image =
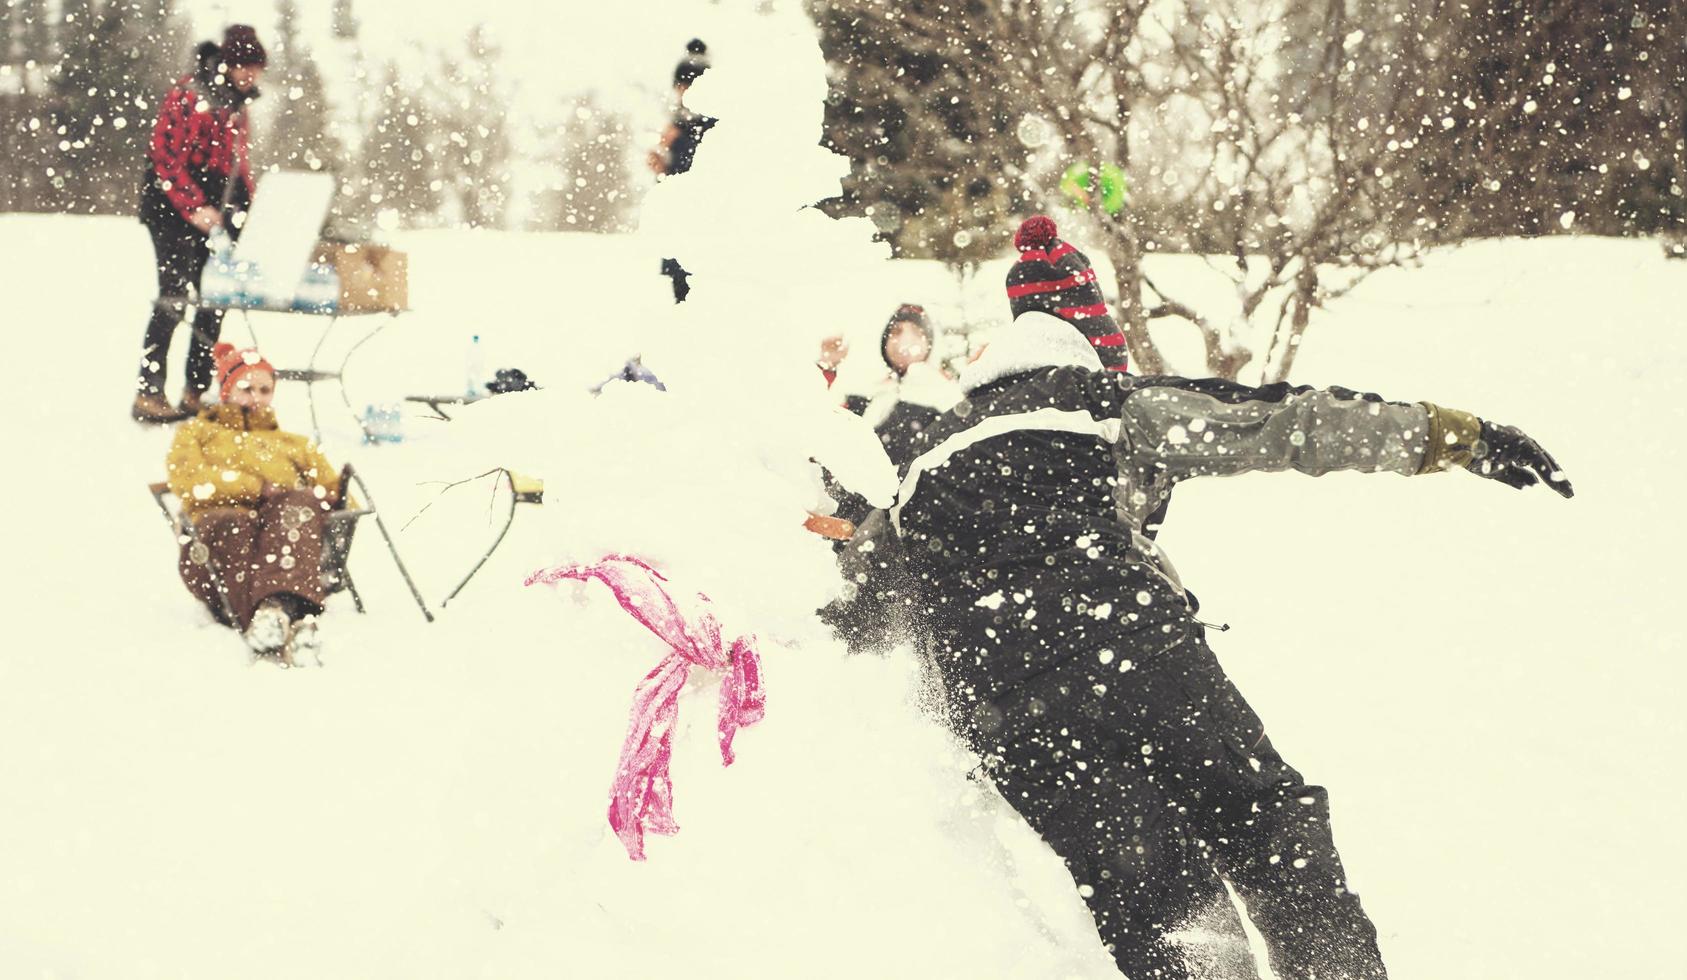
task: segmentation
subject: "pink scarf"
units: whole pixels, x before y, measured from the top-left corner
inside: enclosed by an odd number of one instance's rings
[[[566,565],[538,571],[527,577],[526,585],[597,579],[609,587],[625,611],[670,646],[670,653],[641,681],[635,691],[628,728],[612,787],[608,819],[632,860],[644,860],[644,832],[671,836],[679,830],[672,813],[671,751],[679,695],[694,665],[726,674],[720,689],[718,734],[723,766],[734,762],[732,743],[737,730],[762,720],[767,699],[761,685],[759,657],[752,636],[740,636],[724,649],[719,625],[702,593],[697,595],[699,615],[689,623],[664,587],[665,577],[644,562],[631,556],[610,555],[591,565]]]

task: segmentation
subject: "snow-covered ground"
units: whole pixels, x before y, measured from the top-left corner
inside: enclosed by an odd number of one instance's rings
[[[291,672],[249,665],[236,636],[212,624],[175,580],[173,544],[143,485],[160,477],[168,432],[135,426],[124,414],[151,285],[145,233],[123,219],[0,216],[0,265],[13,288],[10,383],[0,395],[7,445],[8,579],[0,699],[0,977],[1106,977],[1111,971],[1056,860],[964,776],[970,763],[923,713],[910,657],[850,658],[805,617],[816,584],[806,570],[761,599],[786,614],[764,637],[769,719],[741,734],[732,769],[714,758],[712,691],[686,696],[675,776],[679,837],[651,841],[649,862],[629,863],[603,817],[632,687],[662,652],[600,589],[523,589],[520,577],[570,546],[547,538],[572,525],[612,539],[665,498],[700,529],[742,473],[643,456],[656,436],[615,427],[612,405],[647,420],[662,396],[642,388],[590,403],[566,393],[608,372],[624,350],[617,290],[570,290],[579,278],[659,293],[666,286],[624,239],[439,233],[411,239],[415,310],[360,351],[349,380],[353,404],[459,386],[465,335],[479,330],[494,365],[517,364],[558,390],[553,429],[579,449],[568,473],[547,472],[551,503],[519,514],[511,540],[463,596],[425,625],[368,527],[351,562],[372,609],[360,618],[342,596],[331,604],[325,669]],[[1686,268],[1647,242],[1558,239],[1475,244],[1375,278],[1315,321],[1297,378],[1439,401],[1523,426],[1554,451],[1578,487],[1572,502],[1453,474],[1434,478],[1254,476],[1182,488],[1163,539],[1209,616],[1235,626],[1212,642],[1290,760],[1331,790],[1338,838],[1397,978],[1679,977],[1682,769],[1681,517]],[[453,489],[411,523],[439,486],[481,465],[448,424],[408,417],[404,444],[366,448],[331,387],[319,400],[330,456],[360,464],[434,607],[497,529],[489,480]],[[732,557],[754,581],[780,581],[779,560],[813,569],[796,516],[774,553],[751,545]],[[270,317],[255,322],[277,364],[302,363],[316,337],[306,324]],[[296,389],[279,400],[284,423],[303,428],[309,412]],[[566,514],[568,500],[594,500],[603,513]],[[603,485],[625,489],[626,507],[604,504]]]

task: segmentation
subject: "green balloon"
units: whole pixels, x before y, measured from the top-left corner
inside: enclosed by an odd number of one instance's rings
[[[1128,187],[1126,176],[1121,168],[1111,163],[1103,163],[1099,168],[1099,178],[1102,208],[1108,215],[1117,215],[1125,206]],[[1086,208],[1090,205],[1094,192],[1095,176],[1091,172],[1091,166],[1083,161],[1070,166],[1062,177],[1060,188],[1071,201]]]

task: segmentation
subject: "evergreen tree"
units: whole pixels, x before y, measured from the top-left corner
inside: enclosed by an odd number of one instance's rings
[[[630,122],[624,115],[607,111],[599,102],[595,93],[589,92],[575,98],[563,121],[548,142],[546,157],[553,162],[546,187],[536,197],[529,226],[537,230],[589,231],[607,233],[625,231],[630,226],[633,201],[631,161],[634,150]]]
[[[48,72],[57,62],[53,31],[48,17],[47,0],[5,0],[0,5],[0,100],[0,210],[44,210],[52,190],[50,169],[56,141],[48,124],[50,86]]]
[[[451,59],[441,53],[443,64],[430,91],[436,109],[437,133],[442,149],[440,165],[457,220],[471,227],[504,228],[510,203],[512,149],[503,109],[508,103],[506,88],[498,71],[499,49],[483,25],[477,25],[467,39],[467,58]]]
[[[396,66],[390,62],[385,66],[383,83],[372,128],[363,141],[363,170],[360,191],[366,191],[366,200],[374,212],[392,211],[403,225],[436,224],[440,219],[443,185],[440,147],[434,139],[439,128],[423,91],[408,85],[400,76]]]
[[[54,200],[50,206],[57,210],[120,213],[134,210],[154,116],[163,93],[192,67],[188,40],[168,0],[108,0],[97,7],[89,0],[65,0],[59,34],[59,59],[54,79],[51,117],[52,133],[58,137],[52,157]]]
[[[253,141],[254,162],[265,167],[299,170],[331,169],[344,155],[329,125],[329,107],[322,75],[312,54],[300,37],[298,26],[299,7],[296,0],[277,0],[278,31],[265,88],[266,116],[261,138]]]

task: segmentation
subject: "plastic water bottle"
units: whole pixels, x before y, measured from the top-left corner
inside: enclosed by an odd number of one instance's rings
[[[207,303],[235,306],[240,304],[243,294],[241,284],[232,260],[232,242],[220,228],[214,230],[206,241],[210,256],[202,271],[199,292],[200,299]]]
[[[379,441],[379,422],[377,416],[377,407],[373,404],[367,404],[361,418],[361,425],[364,435],[364,443],[373,444]]]
[[[484,354],[479,335],[473,335],[467,353],[465,399],[471,401],[484,397],[485,392],[482,386],[485,373]]]
[[[363,426],[365,442],[370,444],[389,443],[400,443],[404,439],[402,427],[402,411],[399,405],[391,403],[367,404],[363,417]]]
[[[254,261],[243,261],[234,263],[235,274],[240,286],[240,305],[249,308],[262,308],[275,304],[278,298],[271,294],[275,292],[264,279],[264,275],[261,265]],[[285,297],[286,304],[290,305],[291,297]]]
[[[331,313],[337,310],[340,287],[339,277],[332,267],[321,263],[313,263],[306,271],[296,291],[292,306],[294,310],[313,313]]]

